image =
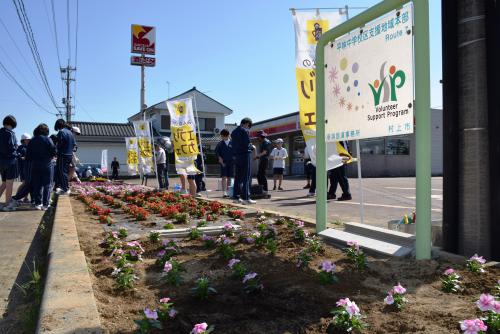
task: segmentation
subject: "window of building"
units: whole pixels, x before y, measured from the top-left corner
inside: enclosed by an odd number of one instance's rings
[[[360,149],[362,154],[368,154],[381,155],[385,154],[385,142],[384,138],[376,138],[372,139],[365,139],[360,141]]]
[[[168,130],[170,129],[170,116],[168,115],[161,115],[161,129]]]
[[[198,118],[199,126],[199,130],[202,131],[210,131],[210,132],[214,131],[216,124],[216,119],[214,118]]]
[[[386,154],[389,155],[409,155],[410,153],[410,139],[406,138],[403,138],[394,137],[390,138],[386,138]]]

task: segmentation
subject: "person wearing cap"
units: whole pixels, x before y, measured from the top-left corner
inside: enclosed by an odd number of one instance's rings
[[[279,138],[275,141],[276,147],[272,150],[271,155],[271,159],[273,159],[273,175],[274,185],[273,190],[276,190],[277,180],[278,182],[278,190],[283,190],[282,185],[283,177],[285,166],[285,161],[288,157],[287,150],[283,146],[283,139]]]
[[[269,157],[273,148],[271,141],[267,138],[268,134],[263,130],[259,130],[257,133],[258,140],[261,145],[260,146],[259,154],[255,155],[255,159],[259,159],[257,178],[258,184],[263,187],[263,193],[267,195],[268,189],[268,183],[266,173],[268,167],[269,161]]]
[[[26,155],[27,147],[30,141],[31,137],[28,133],[23,133],[21,137],[21,145],[19,145],[17,149],[18,157],[18,167],[19,177],[21,182],[25,182],[24,181],[26,177],[25,169],[26,165],[25,160],[26,162]]]
[[[12,195],[14,180],[18,177],[17,158],[17,140],[13,129],[17,127],[17,122],[14,116],[8,115],[3,120],[3,126],[0,130],[0,172],[2,180],[2,184],[0,186],[0,198],[5,190],[5,195],[6,203],[10,202]]]
[[[75,145],[73,151],[72,159],[71,164],[69,168],[69,173],[68,175],[69,181],[74,181],[78,183],[82,183],[81,182],[76,171],[76,166],[80,163],[79,159],[76,154],[77,149],[77,145]],[[74,136],[80,135],[81,133],[79,127],[75,126],[71,127],[71,132],[72,132]]]
[[[251,155],[254,150],[250,141],[249,130],[252,125],[252,120],[249,118],[243,118],[241,121],[239,126],[231,132],[232,144],[232,151],[235,167],[235,179],[233,193],[233,199],[244,204],[255,204],[256,202],[250,198],[251,164],[252,160]]]

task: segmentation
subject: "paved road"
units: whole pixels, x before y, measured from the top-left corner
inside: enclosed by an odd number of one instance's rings
[[[387,228],[387,221],[395,219],[401,219],[404,214],[408,214],[415,210],[415,178],[371,178],[363,180],[365,223]],[[306,198],[307,190],[301,189],[305,184],[305,180],[297,179],[286,179],[283,185],[285,191],[271,191],[272,198],[257,201],[256,207],[315,219],[315,198]],[[355,222],[360,222],[360,196],[358,179],[351,179],[350,184],[353,200],[342,202],[332,200],[328,201],[328,213],[329,223],[337,220]],[[443,197],[441,177],[432,178],[432,220],[442,220],[442,203]],[[207,183],[209,191],[207,195],[211,198],[221,198],[222,194],[217,188],[217,178],[208,178]],[[171,185],[178,183],[178,179],[171,179]],[[156,186],[156,181],[150,180],[149,185]],[[337,196],[341,196],[340,187],[337,191]],[[268,183],[272,186],[272,180]]]
[[[33,265],[32,261],[41,243],[36,241],[39,237],[35,238],[40,223],[44,212],[31,210],[27,211],[5,212],[0,211],[0,307],[0,333],[16,333],[15,328],[20,326],[15,324],[24,315],[22,311],[19,311],[20,304],[24,303],[23,297],[19,289],[15,287],[15,283],[22,284],[28,281],[29,279],[25,263],[32,269]]]

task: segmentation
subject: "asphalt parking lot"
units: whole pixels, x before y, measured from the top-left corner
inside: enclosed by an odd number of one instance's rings
[[[362,180],[364,200],[364,222],[376,226],[387,227],[388,221],[402,218],[406,214],[411,214],[415,209],[416,195],[415,178],[368,178]],[[253,206],[257,208],[277,211],[282,213],[315,219],[315,198],[306,198],[308,190],[302,189],[306,181],[302,179],[285,179],[283,185],[284,191],[270,191],[271,199],[258,200]],[[361,222],[360,216],[361,200],[359,183],[358,179],[349,179],[353,200],[341,202],[334,200],[328,200],[328,214],[329,224],[335,221],[350,222]],[[432,220],[442,220],[442,203],[443,199],[442,184],[442,177],[433,177],[431,194],[432,200]],[[222,192],[217,190],[218,178],[206,178],[208,192],[202,194],[212,198],[222,199]],[[180,181],[173,177],[170,182],[171,188]],[[149,179],[148,185],[155,186],[157,181]],[[341,195],[340,187],[337,189],[337,196]],[[272,189],[272,181],[269,181],[270,189]]]

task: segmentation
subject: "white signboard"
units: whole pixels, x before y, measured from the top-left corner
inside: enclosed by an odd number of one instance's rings
[[[399,11],[394,11],[362,28],[340,38],[325,47],[325,102],[326,142],[409,134],[413,132],[414,87],[413,64],[413,5],[408,5]]]

